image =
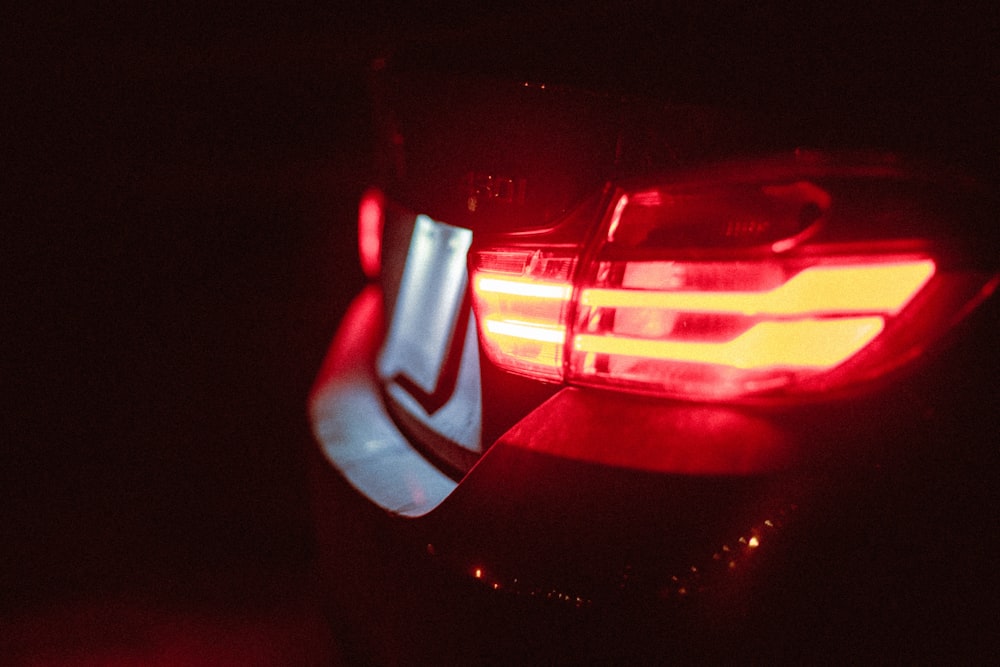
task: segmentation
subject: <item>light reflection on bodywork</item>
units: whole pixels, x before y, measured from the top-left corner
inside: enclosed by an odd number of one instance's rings
[[[734,576],[747,565],[756,552],[773,539],[792,513],[797,509],[797,505],[791,504],[777,511],[773,518],[767,518],[751,527],[736,539],[721,545],[712,555],[664,577],[665,582],[659,589],[659,598],[666,600],[684,600],[711,587],[722,585],[725,577]],[[595,599],[577,592],[569,592],[547,585],[529,583],[518,577],[505,578],[491,571],[489,575],[485,566],[476,566],[470,570],[473,579],[483,584],[486,589],[518,597],[538,598],[564,604],[577,608],[589,607],[595,604]],[[625,565],[619,577],[617,589],[623,593],[632,587],[637,575],[632,565]]]
[[[622,420],[624,398],[569,388],[563,390],[517,424],[501,438],[500,443],[565,458],[617,467],[685,475],[749,475],[784,469],[795,464],[800,452],[791,446],[787,435],[774,422],[740,410],[717,406],[664,405],[629,403],[629,420]]]

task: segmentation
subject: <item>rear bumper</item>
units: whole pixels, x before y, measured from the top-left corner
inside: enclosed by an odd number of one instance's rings
[[[456,487],[456,483],[431,464],[414,449],[392,421],[384,406],[374,374],[375,356],[385,332],[381,289],[371,284],[354,300],[342,323],[311,393],[309,409],[313,433],[326,460],[335,468],[361,493],[382,508],[394,514],[411,517],[422,516],[440,504]]]
[[[915,416],[929,409],[905,388],[891,396],[773,412],[649,402],[574,388],[563,389],[504,434],[460,482],[440,472],[411,445],[386,411],[371,368],[384,331],[380,290],[370,286],[357,298],[339,331],[311,396],[310,409],[324,484],[341,476],[371,502],[387,511],[384,522],[419,560],[436,561],[463,575],[474,588],[517,599],[540,599],[573,608],[656,609],[671,619],[711,633],[733,622],[767,636],[795,634],[792,620],[804,616],[839,637],[852,632],[879,637],[889,631],[884,614],[892,614],[892,634],[903,643],[916,632],[957,632],[974,652],[992,635],[994,605],[981,583],[992,570],[982,541],[995,531],[996,470],[977,466],[996,457],[995,447],[983,447],[982,427],[963,424],[965,440],[942,454],[940,418],[934,428]],[[319,521],[337,521],[320,506]],[[938,386],[921,377],[915,387]]]

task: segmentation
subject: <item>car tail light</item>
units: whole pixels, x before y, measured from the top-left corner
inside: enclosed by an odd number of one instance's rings
[[[571,374],[578,382],[610,384],[699,396],[733,396],[791,384],[838,367],[873,342],[933,277],[936,262],[921,255],[832,255],[803,260],[715,261],[599,262],[598,275],[581,292],[570,356]]]
[[[841,164],[795,161],[746,163],[673,182],[618,189],[608,201],[607,213],[590,242],[575,251],[500,245],[475,249],[471,257],[474,300],[485,354],[501,368],[542,379],[704,400],[740,398],[760,394],[805,394],[842,388],[879,377],[912,359],[996,285],[995,270],[970,269],[946,232],[963,213],[948,190],[891,164]]]
[[[513,248],[477,252],[473,289],[483,348],[489,357],[506,369],[557,381],[562,377],[563,355],[566,341],[568,308],[573,288],[571,281],[576,258],[563,252],[547,250],[524,251]]]
[[[375,188],[370,188],[363,193],[359,203],[358,214],[358,240],[359,256],[363,272],[369,278],[373,279],[378,277],[381,271],[382,238],[385,214],[385,198],[381,191]]]

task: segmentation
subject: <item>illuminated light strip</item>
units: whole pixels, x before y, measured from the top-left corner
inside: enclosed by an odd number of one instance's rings
[[[536,324],[490,318],[485,318],[484,325],[487,333],[491,334],[541,342],[563,344],[566,338],[566,329],[562,326],[557,326]]]
[[[477,276],[475,282],[475,288],[477,292],[486,293],[494,293],[537,298],[556,299],[568,300],[572,292],[572,287],[564,283],[554,283],[538,281],[527,279],[512,279]]]
[[[931,259],[917,261],[861,266],[818,266],[805,269],[780,286],[765,292],[708,292],[688,291],[678,292],[593,288],[583,290],[580,297],[581,306],[659,309],[690,312],[730,313],[743,315],[800,316],[835,313],[842,314],[878,312],[877,313],[897,314],[932,277],[936,267]]]
[[[745,370],[755,370],[784,367],[831,368],[845,361],[865,346],[884,329],[883,317],[869,317],[839,318],[758,323],[738,337],[724,343],[683,342],[581,334],[574,336],[573,344],[575,352],[619,355],[652,359],[723,365]]]

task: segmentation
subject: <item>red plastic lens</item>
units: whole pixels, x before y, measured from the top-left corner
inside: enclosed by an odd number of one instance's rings
[[[474,299],[485,353],[498,367],[550,380],[701,400],[735,399],[758,394],[794,395],[856,385],[908,363],[980,298],[983,285],[993,279],[993,273],[963,269],[960,253],[933,237],[956,224],[951,217],[942,217],[942,203],[928,183],[892,166],[751,163],[700,174],[687,181],[619,191],[608,202],[604,220],[590,248],[562,252],[544,248],[482,248],[473,253]],[[947,215],[960,215],[964,209],[951,203]],[[587,258],[587,264],[574,269],[577,256]]]
[[[622,275],[621,285],[582,288],[570,355],[572,376],[576,381],[621,384],[644,390],[714,398],[751,393],[759,388],[772,389],[802,380],[805,376],[833,369],[857,354],[883,332],[888,320],[900,312],[928,282],[936,270],[930,258],[864,257],[829,257],[803,268],[793,266],[799,262],[766,261],[725,264],[690,262],[641,263],[639,270],[626,264],[607,268],[607,275]],[[745,289],[754,283],[765,286],[760,289]]]

